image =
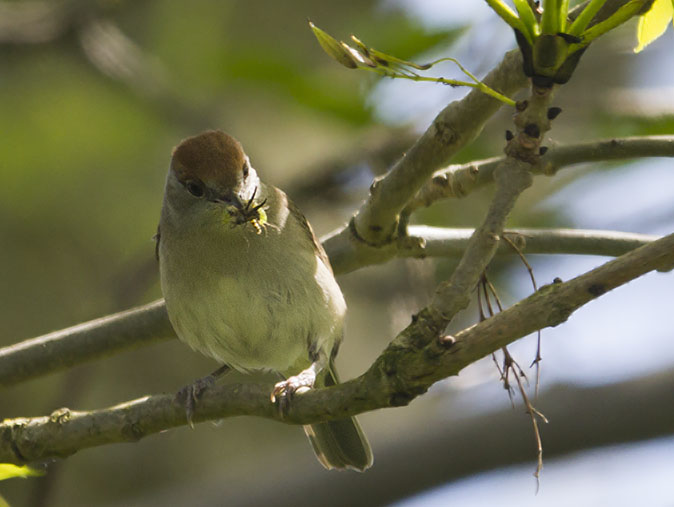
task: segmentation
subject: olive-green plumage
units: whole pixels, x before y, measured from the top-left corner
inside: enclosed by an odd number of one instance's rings
[[[328,259],[305,218],[282,191],[261,181],[238,141],[219,131],[209,131],[185,140],[174,150],[166,185],[160,223],[158,252],[162,287],[170,320],[179,338],[193,348],[233,368],[244,371],[264,369],[278,372],[286,378],[274,387],[271,397],[287,403],[300,388],[335,384],[336,378],[330,365],[342,338],[346,304],[331,269]],[[348,418],[305,427],[320,462],[328,468],[366,469],[373,462],[370,448],[355,418]]]

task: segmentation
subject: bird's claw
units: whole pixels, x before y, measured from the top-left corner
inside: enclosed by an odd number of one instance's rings
[[[184,407],[187,421],[190,426],[194,429],[193,418],[197,401],[206,390],[214,385],[216,379],[211,375],[198,379],[194,382],[182,388],[177,392],[175,397],[177,401],[181,403]]]
[[[313,387],[315,380],[315,375],[309,371],[304,371],[297,375],[290,377],[283,381],[276,383],[270,395],[271,402],[278,404],[279,411],[282,416],[286,414],[293,396],[297,393],[302,393],[307,391]]]

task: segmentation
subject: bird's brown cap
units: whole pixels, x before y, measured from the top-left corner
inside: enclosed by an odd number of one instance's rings
[[[185,139],[173,150],[171,166],[180,181],[199,180],[212,187],[226,189],[236,188],[242,180],[244,168],[247,163],[246,156],[240,143],[234,138],[219,130],[210,130]]]

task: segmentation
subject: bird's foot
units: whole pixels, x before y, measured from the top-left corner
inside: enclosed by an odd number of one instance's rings
[[[316,379],[316,375],[313,368],[308,368],[298,374],[276,384],[273,389],[270,396],[271,402],[278,404],[279,411],[282,417],[287,413],[292,397],[297,393],[305,392],[313,387]]]
[[[229,370],[229,367],[223,366],[211,374],[202,378],[198,379],[192,383],[180,389],[176,394],[175,399],[184,406],[187,421],[192,428],[194,427],[193,418],[197,401],[205,391],[214,385],[217,378],[221,376]]]

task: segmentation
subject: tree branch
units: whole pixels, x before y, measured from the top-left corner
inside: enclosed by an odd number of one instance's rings
[[[128,349],[138,348],[159,341],[177,338],[169,323],[163,299],[149,304],[24,341],[0,349],[0,387],[8,387],[33,378],[60,371],[81,363],[109,356]],[[609,231],[565,229],[522,229],[506,230],[521,251],[528,254],[574,254],[618,256],[655,240],[657,236]],[[461,257],[473,233],[474,229],[449,229],[424,226],[413,226],[408,229],[411,236],[405,241],[399,241],[384,248],[369,247],[339,254],[343,257],[351,259],[350,263],[342,262],[342,269],[347,272],[368,265],[386,262],[396,257]],[[514,250],[505,244],[499,244],[498,254],[512,254]]]
[[[581,163],[627,159],[641,157],[674,157],[674,136],[646,136],[642,137],[617,138],[586,143],[552,147],[541,157],[540,162],[532,166],[531,171],[535,174],[554,175],[559,169]],[[490,159],[464,164],[451,165],[435,173],[408,203],[401,214],[408,216],[419,207],[428,206],[439,199],[464,197],[475,190],[493,182],[494,169],[504,161],[506,157],[495,157]]]
[[[352,228],[343,228],[335,238],[344,235],[349,236],[355,233],[356,237],[369,244],[376,245],[386,244],[394,236],[398,213],[435,170],[446,164],[453,155],[479,134],[487,120],[502,106],[500,102],[475,89],[465,97],[448,105],[435,119],[426,131],[384,177],[375,181],[371,187],[369,197],[354,218]],[[522,59],[518,50],[507,52],[501,63],[484,78],[484,83],[505,95],[511,95],[526,85],[527,80],[522,71]]]
[[[258,479],[252,478],[227,494],[228,505],[273,505],[277,507],[304,505],[309,490],[317,492],[312,498],[323,507],[362,506],[370,507],[374,498],[378,505],[390,505],[401,499],[466,476],[518,463],[532,463],[531,433],[523,427],[519,406],[515,411],[509,406],[500,410],[483,413],[466,418],[454,413],[424,420],[423,432],[417,427],[402,427],[398,433],[406,435],[376,449],[377,460],[387,466],[368,469],[368,477],[354,492],[352,475],[344,474],[325,474],[320,468],[311,466],[299,473],[277,476],[271,473],[278,463],[260,463],[259,475],[270,478],[265,488],[260,488]],[[545,452],[548,460],[568,453],[606,445],[644,440],[674,434],[674,404],[663,403],[674,391],[674,369],[615,384],[587,387],[575,385],[554,385],[541,394],[536,404],[553,422],[545,427]],[[190,503],[192,488],[177,486],[167,493],[167,498],[178,498],[174,503],[182,505]],[[201,500],[203,505],[222,503],[222,489],[205,487],[205,491],[212,491],[211,496]],[[214,470],[206,484],[219,484],[223,475]],[[278,490],[285,492],[279,499]]]
[[[28,340],[0,349],[0,386],[8,386],[35,377],[69,368],[82,362],[112,355],[122,350],[135,348],[175,336],[167,315],[163,300],[159,300],[152,303],[126,311],[104,317]]]
[[[370,195],[353,218],[351,226],[343,228],[329,239],[336,241],[361,241],[371,245],[383,245],[395,238],[398,215],[409,200],[413,197],[434,171],[445,165],[454,154],[479,134],[487,120],[503,105],[475,88],[465,97],[448,105],[434,120],[430,126],[411,148],[391,169],[385,176],[375,181],[370,189]],[[518,49],[506,53],[500,64],[484,77],[483,83],[504,95],[511,96],[529,82],[522,72],[522,58]],[[593,21],[597,23],[607,18],[625,4],[628,0],[609,0],[604,6]]]
[[[430,343],[441,334],[457,313],[467,307],[470,301],[470,296],[497,250],[506,220],[521,193],[532,184],[533,179],[530,170],[531,165],[537,162],[539,158],[538,148],[543,133],[550,129],[550,120],[547,113],[554,92],[554,88],[538,88],[533,85],[528,100],[518,102],[513,120],[518,132],[509,139],[505,149],[507,156],[495,170],[496,191],[483,222],[475,231],[471,237],[459,263],[448,281],[441,283],[436,290],[430,304],[416,316],[416,320],[396,338],[398,345],[406,346],[411,343],[418,348]]]
[[[438,380],[456,374],[466,366],[496,350],[538,329],[562,323],[576,310],[588,302],[623,284],[652,270],[668,270],[674,268],[674,233],[624,255],[567,282],[554,283],[543,287],[531,296],[495,316],[458,333],[451,339],[437,339],[421,346],[409,330],[419,334],[418,319],[403,332],[409,339],[395,339],[367,371],[358,378],[333,387],[311,391],[296,396],[284,420],[269,399],[270,386],[257,384],[238,384],[218,386],[206,391],[198,404],[194,418],[195,422],[238,415],[254,415],[296,424],[302,424],[354,415],[374,409],[407,404]],[[88,412],[75,412],[63,409],[44,417],[5,420],[0,425],[0,461],[18,463],[40,460],[55,456],[67,456],[84,448],[110,443],[135,441],[150,434],[186,423],[184,409],[172,395],[155,395],[105,409]]]
[[[539,229],[518,228],[506,229],[502,234],[508,236],[523,253],[532,254],[567,254],[596,255],[616,257],[656,240],[659,236],[612,231],[572,229]],[[408,248],[399,248],[396,256],[417,258],[432,257],[460,257],[464,252],[474,229],[450,229],[425,226],[413,226],[409,228],[410,237],[420,241],[412,241]],[[505,255],[515,253],[509,245],[500,243],[497,253]]]

